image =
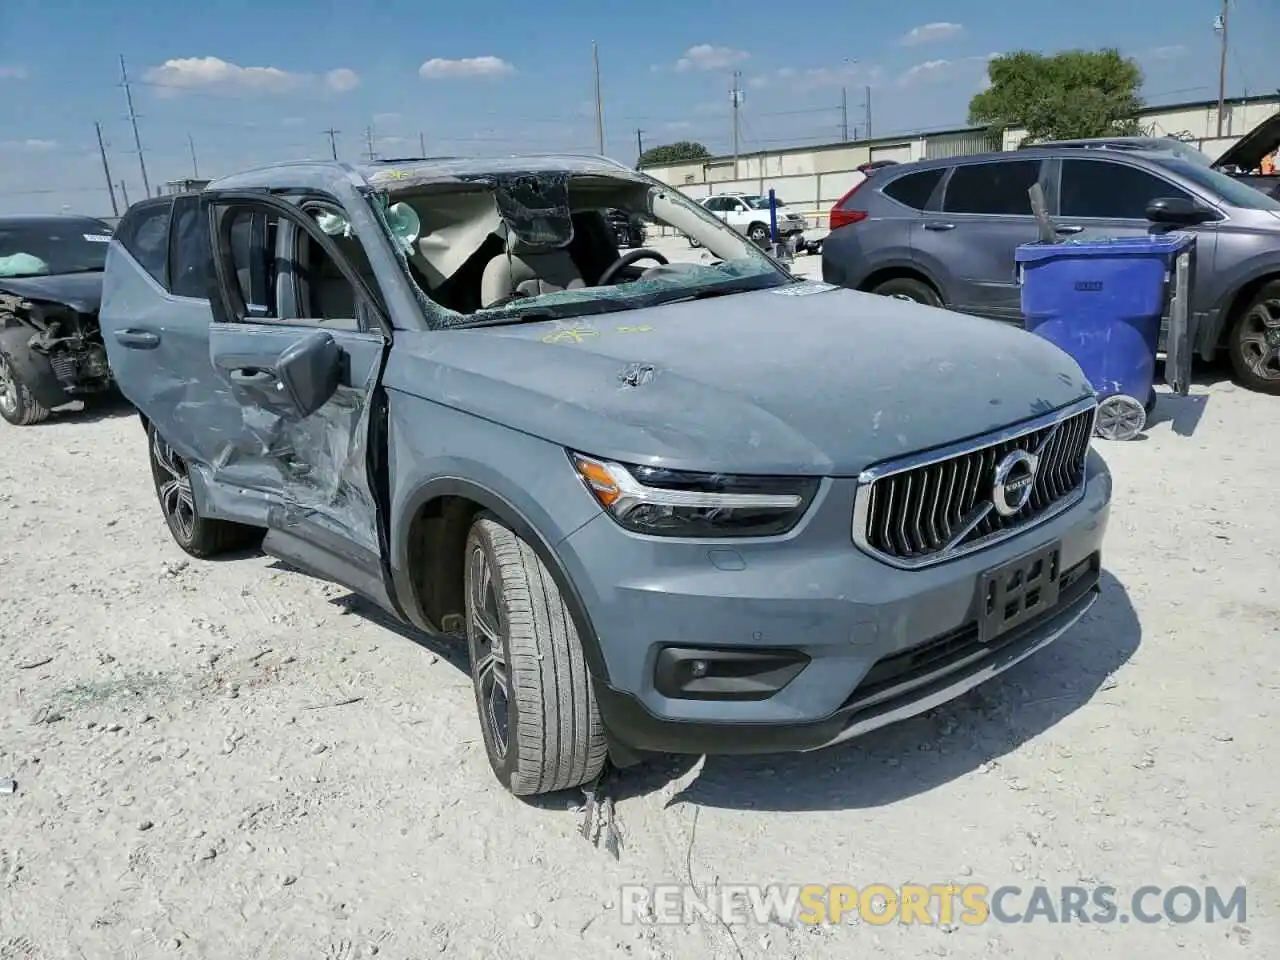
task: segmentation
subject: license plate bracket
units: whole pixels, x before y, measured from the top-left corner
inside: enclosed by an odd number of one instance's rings
[[[979,642],[989,644],[1007,632],[1042,614],[1057,604],[1061,585],[1060,542],[1054,542],[985,572],[980,579],[977,598]]]

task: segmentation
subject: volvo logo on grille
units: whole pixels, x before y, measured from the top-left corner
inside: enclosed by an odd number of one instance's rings
[[[1040,457],[1030,452],[1020,449],[1011,452],[1001,459],[995,468],[991,499],[995,512],[1005,517],[1013,516],[1025,507],[1031,499]]]

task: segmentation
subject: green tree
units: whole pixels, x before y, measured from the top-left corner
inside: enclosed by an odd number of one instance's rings
[[[666,165],[707,159],[711,157],[710,151],[701,143],[688,141],[680,141],[672,144],[655,146],[646,150],[639,156],[638,166]]]
[[[988,65],[989,88],[973,97],[969,107],[970,123],[986,125],[995,134],[1010,128],[1020,127],[1027,131],[1025,142],[1134,134],[1139,132],[1137,116],[1142,104],[1138,92],[1144,79],[1136,61],[1123,57],[1117,49],[1109,48],[1097,51],[1071,50],[1048,56],[1022,50],[993,58]]]

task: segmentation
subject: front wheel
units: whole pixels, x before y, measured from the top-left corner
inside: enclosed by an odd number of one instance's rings
[[[473,684],[485,746],[494,774],[511,793],[520,796],[548,793],[582,785],[598,777],[606,760],[607,745],[579,635],[553,575],[528,543],[491,515],[482,513],[472,525],[465,548],[465,618]]]
[[[201,516],[194,496],[189,465],[152,426],[148,426],[149,456],[154,483],[161,509],[172,536],[179,547],[192,556],[204,559],[237,549],[246,549],[262,539],[263,531],[258,528]]]
[[[50,409],[37,402],[28,386],[22,379],[15,366],[5,354],[0,353],[0,417],[14,426],[27,426],[39,423],[47,419],[50,414]]]
[[[1234,372],[1242,384],[1255,391],[1271,394],[1280,394],[1280,282],[1271,282],[1263,287],[1239,316],[1231,331],[1228,346]]]
[[[748,229],[747,235],[750,240],[758,246],[762,246],[768,242],[770,238],[770,230],[765,224],[756,223],[751,225]]]

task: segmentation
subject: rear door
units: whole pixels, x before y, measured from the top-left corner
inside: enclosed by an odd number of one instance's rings
[[[924,256],[945,264],[953,278],[951,290],[952,308],[1000,320],[1021,323],[1020,290],[1017,284],[1014,251],[1021,244],[1034,242],[1039,238],[1030,203],[1029,188],[1042,179],[1043,164],[1040,158],[1016,158],[963,163],[953,167],[944,185],[941,208],[922,217],[912,236],[912,245]]]
[[[391,327],[359,237],[332,239],[317,226],[315,213],[341,213],[340,208],[318,198],[298,205],[258,193],[219,192],[205,195],[217,287],[207,360],[214,375],[239,408],[239,424],[225,438],[219,464],[224,479],[272,496],[264,549],[320,576],[342,583],[393,610],[382,548],[386,516],[380,512],[373,459],[383,443],[370,433],[380,428],[381,374],[391,340]],[[336,389],[316,411],[300,416],[283,397],[288,393],[280,373],[282,358],[319,334],[330,336],[342,355]],[[259,261],[246,264],[237,256],[235,238],[247,226],[250,232],[266,234]]]

